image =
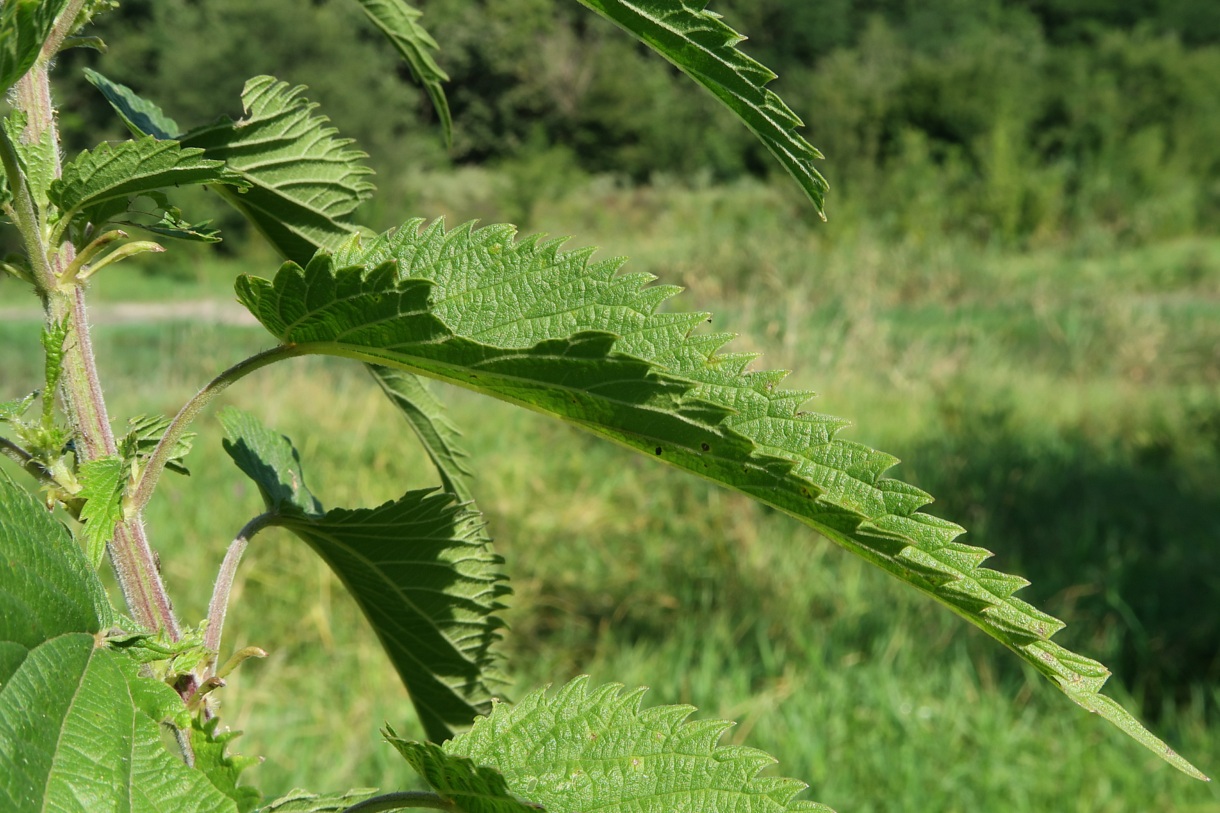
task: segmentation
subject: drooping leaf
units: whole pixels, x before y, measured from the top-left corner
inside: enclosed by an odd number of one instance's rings
[[[165,749],[158,726],[168,709],[163,707],[165,686],[137,676],[135,665],[123,656],[106,648],[97,648],[93,634],[71,633],[55,637],[33,649],[0,691],[0,809],[13,813],[123,810],[132,813],[237,813],[234,803],[212,787],[203,774],[191,769]]]
[[[241,98],[247,116],[236,123],[229,118],[192,130],[181,137],[183,146],[202,148],[209,159],[221,160],[250,186],[242,193],[223,187],[216,189],[228,202],[241,211],[283,256],[305,263],[319,247],[335,247],[356,230],[346,219],[371,193],[370,170],[361,163],[366,154],[350,147],[351,140],[338,137],[326,118],[314,113],[316,106],[300,96],[303,87],[292,87],[269,76],[259,76],[247,81]]]
[[[61,219],[70,220],[81,213],[91,223],[100,223],[126,208],[125,202],[136,196],[171,186],[212,183],[244,186],[244,180],[225,166],[224,162],[205,157],[204,151],[196,148],[184,148],[175,142],[146,137],[137,140],[102,144],[92,151],[86,151],[64,167],[62,178],[51,184],[49,199],[61,210]]]
[[[122,458],[115,456],[109,456],[86,462],[79,467],[78,478],[81,484],[81,490],[77,496],[85,501],[80,513],[80,519],[84,524],[83,534],[87,556],[94,569],[100,567],[105,554],[106,547],[113,537],[115,528],[123,518],[122,498],[127,482],[127,469]]]
[[[0,7],[0,90],[7,92],[34,64],[51,32],[55,20],[67,5],[67,0],[6,0]]]
[[[452,495],[418,490],[374,509],[335,509],[325,512],[305,487],[299,461],[290,442],[260,425],[253,417],[230,408],[221,413],[227,436],[226,450],[258,485],[274,518],[270,523],[291,530],[325,560],[360,605],[408,690],[429,738],[440,741],[490,707],[494,687],[502,683],[493,646],[499,639],[503,622],[496,614],[508,589],[498,569],[502,561],[489,550],[481,532],[481,518],[456,503]]]
[[[823,155],[795,130],[803,123],[774,92],[765,87],[776,76],[771,70],[742,53],[737,46],[744,38],[723,22],[718,14],[705,10],[708,0],[577,0],[583,5],[612,21],[645,43],[715,95],[749,127],[779,162],[797,181],[823,217],[824,197],[829,185],[812,164]]]
[[[26,491],[15,484],[4,472],[0,472],[0,641],[12,642],[30,649],[55,636],[73,632],[96,633],[113,623],[113,613],[101,584],[79,547],[60,523]]]
[[[340,813],[359,803],[369,799],[378,792],[374,789],[354,789],[343,793],[319,795],[295,788],[284,796],[272,802],[260,809],[260,813]]]
[[[468,454],[459,444],[460,432],[446,414],[444,406],[419,377],[393,368],[370,366],[370,371],[382,390],[405,418],[421,442],[441,477],[444,490],[454,494],[463,502],[470,502],[474,499],[470,483],[472,474],[465,462]]]
[[[163,415],[139,415],[128,420],[127,433],[119,440],[119,451],[128,467],[151,454],[157,444],[170,424],[170,420]],[[189,471],[182,462],[190,452],[196,435],[192,432],[186,432],[179,437],[170,453],[166,466],[169,470],[189,476]]]
[[[203,773],[214,787],[235,802],[239,813],[248,813],[256,807],[261,799],[261,793],[252,786],[238,784],[243,770],[260,762],[257,758],[226,754],[227,745],[241,733],[239,732],[216,733],[220,720],[216,717],[202,723],[195,719],[190,730],[190,739],[195,759],[195,768]]]
[[[589,690],[587,678],[576,678],[549,697],[544,689],[533,693],[515,705],[500,704],[465,733],[444,744],[444,753],[471,758],[475,764],[497,769],[513,793],[554,811],[600,810],[639,813],[671,813],[676,810],[736,811],[740,813],[762,813],[766,811],[830,811],[823,805],[793,798],[807,786],[793,779],[757,775],[776,760],[763,752],[749,747],[718,745],[719,738],[733,724],[719,721],[684,722],[694,710],[691,706],[664,706],[640,710],[644,689],[623,693],[621,685],[609,684]]]
[[[292,510],[308,516],[317,516],[324,513],[320,502],[306,485],[298,453],[289,439],[268,429],[250,413],[231,407],[218,411],[217,416],[225,433],[224,449],[247,476],[257,484],[269,512],[281,512]]]
[[[127,86],[110,80],[93,69],[83,68],[85,78],[99,90],[116,111],[135,136],[151,135],[162,140],[176,140],[181,132],[177,123],[163,112],[156,104],[137,95]]]
[[[399,738],[391,727],[387,727],[383,734],[416,771],[449,805],[449,809],[463,813],[536,813],[541,807],[522,802],[511,793],[503,775],[496,770],[482,765],[477,765],[469,758],[447,754],[441,747],[433,743],[410,742]],[[578,804],[577,798],[565,801]]]
[[[430,97],[441,123],[446,143],[452,143],[452,117],[442,86],[449,78],[432,57],[432,52],[438,49],[437,44],[419,22],[422,13],[402,0],[357,0],[368,17],[396,48],[407,64],[415,80],[423,86]]]
[[[438,223],[422,231],[417,220],[370,242],[352,241],[331,260],[321,256],[304,269],[288,263],[272,281],[240,278],[238,297],[271,332],[299,352],[327,353],[422,373],[568,420],[607,438],[740,491],[795,516],[829,538],[945,604],[1013,650],[1087,708],[1109,674],[1105,667],[1049,641],[1063,623],[1012,596],[1027,581],[979,566],[991,553],[956,541],[961,527],[918,511],[931,497],[910,485],[883,476],[895,458],[836,436],[846,421],[800,410],[812,393],[780,389],[785,373],[747,370],[754,355],[719,353],[731,335],[696,333],[707,315],[656,311],[676,289],[649,285],[649,274],[618,275],[619,262],[589,263],[591,250],[562,254],[559,241],[515,240],[512,227],[460,228],[448,233]],[[1144,745],[1192,776],[1203,776],[1125,713],[1106,703],[1102,709]]]

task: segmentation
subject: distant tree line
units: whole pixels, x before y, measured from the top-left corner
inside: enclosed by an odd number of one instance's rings
[[[832,181],[831,213],[860,212],[901,234],[961,231],[984,238],[1028,242],[1093,223],[1122,238],[1145,239],[1192,232],[1220,220],[1220,3],[1214,0],[850,0],[713,0],[712,7],[751,39],[742,47],[781,74],[774,86],[806,121],[808,138],[828,155],[823,170]],[[437,59],[453,79],[447,88],[456,124],[452,148],[444,148],[425,97],[348,0],[124,0],[109,24],[111,52],[97,67],[164,105],[186,127],[225,111],[236,117],[241,84],[251,75],[273,70],[288,81],[310,85],[310,97],[367,151],[383,179],[408,166],[514,162],[541,155],[588,173],[614,172],[628,182],[645,182],[658,174],[724,180],[771,171],[758,145],[709,99],[687,94],[675,70],[569,0],[417,0],[427,26],[447,46]],[[63,126],[69,138],[113,119],[99,95],[83,83],[65,89]],[[94,63],[97,56],[80,50],[66,58]],[[368,41],[376,47],[349,48],[350,40]],[[161,37],[166,30],[193,36]]]

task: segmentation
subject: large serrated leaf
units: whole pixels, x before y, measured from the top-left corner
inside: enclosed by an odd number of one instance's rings
[[[800,410],[812,393],[780,389],[785,373],[747,370],[755,356],[718,352],[731,335],[696,333],[707,315],[657,312],[674,288],[648,285],[651,275],[618,275],[619,262],[589,263],[591,250],[562,254],[559,241],[515,240],[512,227],[442,229],[415,221],[365,244],[354,240],[330,260],[321,256],[304,269],[288,263],[272,282],[245,277],[238,280],[238,296],[271,332],[300,352],[327,353],[426,374],[572,421],[600,435],[740,491],[795,516],[829,538],[945,604],[1019,654],[1086,708],[1096,708],[1143,744],[1191,776],[1203,776],[1115,704],[1089,705],[1109,673],[1105,667],[1048,641],[1063,623],[1012,596],[1026,580],[980,567],[990,552],[957,542],[961,527],[918,511],[932,499],[925,492],[883,475],[895,458],[836,436],[846,421]]]
[[[446,142],[450,143],[452,139],[452,117],[442,86],[449,78],[432,57],[432,52],[438,49],[437,44],[419,22],[422,13],[402,0],[356,0],[368,17],[396,48],[407,64],[413,76],[426,90],[440,119]]]
[[[105,220],[115,209],[114,203],[171,186],[212,183],[221,183],[243,187],[244,179],[227,168],[224,162],[208,158],[200,148],[182,148],[177,142],[146,137],[139,140],[102,144],[92,151],[85,151],[63,169],[62,178],[51,184],[49,198],[60,210],[62,219],[70,220],[78,214],[95,223]]]
[[[202,774],[191,769],[164,749],[158,725],[161,715],[151,717],[146,713],[157,688],[170,692],[166,686],[137,677],[135,664],[122,655],[97,646],[93,634],[71,633],[51,639],[32,650],[0,692],[0,808],[9,813],[45,813],[49,811],[124,811],[138,813],[237,813],[234,803],[213,788]]]
[[[775,93],[765,87],[776,76],[772,71],[744,54],[736,47],[744,38],[723,22],[718,14],[705,10],[708,0],[577,0],[583,5],[612,21],[645,43],[711,92],[746,124],[787,171],[795,178],[822,216],[827,183],[813,165],[814,160],[822,158],[821,153],[794,131],[803,123]]]
[[[496,614],[508,589],[499,570],[502,561],[487,546],[480,517],[457,503],[451,494],[416,490],[374,509],[323,511],[304,485],[298,458],[289,441],[262,426],[251,416],[231,409],[221,413],[228,439],[226,449],[259,486],[274,517],[269,523],[291,530],[319,554],[347,587],[372,625],[405,685],[429,738],[440,741],[490,707],[494,687],[502,683],[493,647],[504,624]]]
[[[599,810],[608,813],[671,813],[678,810],[735,811],[739,813],[777,813],[781,811],[830,811],[826,806],[794,798],[807,786],[797,780],[757,775],[776,760],[761,751],[749,747],[717,745],[722,733],[733,724],[719,721],[685,722],[694,709],[689,706],[666,706],[640,710],[644,688],[623,694],[621,685],[609,684],[590,690],[586,678],[576,678],[549,697],[544,690],[534,692],[515,705],[499,704],[490,715],[443,746],[444,753],[470,758],[476,765],[489,766],[504,776],[512,793],[555,811]]]
[[[231,204],[242,212],[284,257],[305,263],[319,247],[335,247],[356,230],[346,219],[371,193],[370,170],[361,163],[366,153],[350,148],[351,140],[338,137],[326,118],[313,113],[316,106],[300,96],[303,87],[292,87],[269,76],[257,76],[247,82],[241,98],[247,116],[236,123],[228,118],[190,131],[180,137],[184,146],[202,148],[208,158],[222,161],[250,186],[243,193],[221,187],[217,191]]]
[[[448,809],[462,813],[535,813],[540,807],[522,802],[511,793],[503,775],[490,767],[475,764],[470,758],[448,754],[439,746],[433,743],[408,742],[398,737],[392,728],[387,727],[384,733],[387,739],[417,772],[442,798]]]
[[[33,66],[50,34],[56,18],[68,4],[67,0],[6,0],[0,7],[0,89],[5,92],[23,76]]]
[[[78,472],[81,490],[77,496],[85,501],[80,513],[80,519],[84,524],[83,535],[87,557],[94,568],[100,567],[108,544],[114,536],[114,530],[123,517],[122,498],[127,482],[127,469],[122,458],[115,456],[110,456],[89,461],[81,465]]]
[[[0,641],[8,641],[30,649],[55,636],[73,632],[96,633],[112,623],[113,613],[101,584],[78,545],[73,541],[66,528],[30,495],[11,480],[4,472],[0,472]]]

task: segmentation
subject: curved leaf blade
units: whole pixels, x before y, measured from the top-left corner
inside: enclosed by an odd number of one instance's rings
[[[499,655],[493,648],[505,623],[495,614],[504,607],[500,600],[510,591],[499,568],[503,561],[490,550],[479,516],[456,502],[451,494],[416,490],[374,509],[334,509],[324,513],[312,495],[303,500],[303,476],[292,443],[262,426],[254,418],[231,409],[222,413],[230,440],[225,447],[267,496],[273,524],[291,530],[327,562],[361,607],[403,681],[430,738],[438,742],[451,736],[454,726],[464,726],[490,707],[495,687],[505,682],[498,669]]]
[[[80,519],[84,524],[82,534],[90,564],[96,569],[100,567],[108,544],[113,539],[115,528],[123,518],[122,499],[127,483],[127,468],[122,457],[110,456],[89,461],[81,465],[78,473],[82,488],[77,497],[86,500],[80,512]]]
[[[260,809],[260,813],[341,813],[377,794],[375,789],[354,789],[343,793],[319,795],[299,789],[295,789]]]
[[[433,743],[408,742],[397,737],[392,728],[388,728],[382,733],[416,771],[447,803],[447,809],[461,813],[535,813],[541,808],[521,801],[512,795],[503,775],[491,768],[476,764],[468,758],[449,755],[439,746]]]
[[[1079,702],[1095,697],[1109,673],[1104,666],[1050,642],[1063,623],[1013,596],[1026,580],[979,566],[991,552],[957,542],[961,527],[918,511],[932,499],[925,492],[883,475],[896,461],[894,457],[837,437],[845,421],[800,410],[812,393],[780,389],[785,372],[747,370],[755,356],[719,352],[731,335],[697,333],[705,314],[659,313],[657,309],[676,289],[650,285],[651,275],[618,275],[619,261],[589,263],[590,250],[561,254],[558,241],[515,240],[513,227],[443,229],[416,221],[366,243],[352,241],[332,259],[322,256],[303,269],[288,263],[272,281],[239,278],[238,297],[271,332],[300,351],[340,355],[426,374],[569,420],[595,433],[742,492],[793,515],[832,540],[943,603],[1010,648]],[[1115,705],[1101,704],[1109,718],[1155,753],[1194,777],[1203,776],[1131,717]]]
[[[501,772],[512,792],[550,810],[619,810],[637,813],[671,813],[675,810],[730,810],[742,813],[771,813],[777,811],[831,811],[823,805],[793,798],[808,786],[794,779],[757,776],[761,770],[777,761],[765,753],[749,747],[717,745],[720,737],[733,724],[720,721],[685,722],[693,706],[666,706],[640,710],[644,688],[625,693],[617,683],[589,689],[587,678],[576,678],[548,697],[545,690],[534,692],[515,705],[499,704],[468,731],[441,746],[446,754],[465,757]]]
[[[446,143],[452,144],[452,117],[442,86],[449,78],[432,57],[432,52],[438,49],[437,44],[419,22],[422,13],[403,0],[356,0],[370,20],[396,48],[408,66],[415,80],[423,86],[433,104],[441,123]]]
[[[139,96],[129,87],[120,83],[114,82],[93,69],[86,67],[83,71],[85,78],[101,92],[135,136],[146,136],[150,135],[162,140],[176,140],[181,132],[179,125],[158,106],[152,102]]]
[[[80,212],[93,223],[104,221],[113,211],[109,204],[172,186],[212,183],[220,183],[241,186],[245,183],[240,176],[230,171],[223,162],[205,157],[203,149],[183,148],[176,142],[145,137],[134,141],[101,144],[94,151],[84,151],[73,161],[64,167],[62,177],[51,184],[48,198],[61,210],[63,219],[71,219]]]
[[[181,137],[183,146],[202,149],[208,158],[223,161],[230,170],[237,173],[249,187],[243,193],[221,187],[217,191],[232,205],[241,211],[284,257],[306,263],[319,247],[334,248],[357,230],[346,219],[374,188],[366,177],[373,172],[361,163],[366,153],[350,148],[351,140],[338,137],[336,129],[328,125],[328,119],[314,113],[316,106],[301,96],[302,86],[292,87],[269,76],[256,76],[246,83],[241,97],[246,116],[237,123],[227,118],[190,131]]]
[[[738,116],[800,185],[824,220],[824,199],[829,185],[812,163],[824,156],[796,131],[803,123],[775,93],[765,87],[776,76],[771,70],[747,56],[736,47],[744,38],[723,22],[718,14],[705,10],[708,0],[577,0],[583,5],[613,22],[648,45],[709,91]]]
[[[55,20],[68,4],[67,0],[7,0],[0,7],[0,86],[5,92],[25,75],[38,59],[44,44],[51,33]]]
[[[125,810],[134,813],[237,813],[233,802],[214,789],[203,774],[191,769],[165,751],[158,728],[159,719],[146,714],[158,693],[172,689],[137,676],[135,665],[124,656],[97,646],[93,634],[71,633],[51,639],[34,649],[0,691],[0,808],[13,813],[42,813],[49,810]]]
[[[15,484],[4,472],[0,472],[0,642],[6,641],[31,649],[47,640],[66,633],[97,633],[113,623],[113,613],[103,587],[81,550],[64,527],[26,491]]]

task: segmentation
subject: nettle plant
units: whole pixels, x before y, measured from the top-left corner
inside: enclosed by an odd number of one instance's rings
[[[431,790],[290,795],[261,808],[280,811],[369,811],[421,806],[455,811],[708,810],[761,811],[827,809],[797,798],[803,783],[758,774],[772,759],[758,750],[717,744],[727,722],[688,722],[690,707],[640,708],[641,692],[577,680],[512,704],[495,698],[505,680],[496,650],[507,583],[473,499],[471,466],[440,403],[420,379],[433,378],[547,414],[773,506],[921,591],[991,635],[1067,693],[1190,776],[1205,777],[1100,691],[1107,669],[1050,641],[1062,623],[1013,596],[1027,582],[980,566],[990,553],[956,541],[962,528],[920,512],[929,496],[884,474],[895,458],[837,437],[844,421],[800,410],[812,393],[781,389],[784,373],[752,369],[753,356],[720,352],[731,336],[703,331],[706,314],[658,310],[677,290],[538,238],[518,239],[512,225],[456,228],[414,219],[381,235],[360,228],[348,218],[372,190],[362,159],[295,88],[266,75],[249,80],[242,96],[245,115],[184,130],[150,101],[92,71],[87,75],[133,133],[132,140],[100,144],[63,164],[47,75],[57,52],[94,41],[80,33],[108,0],[6,0],[0,8],[0,77],[12,105],[0,131],[4,211],[25,249],[4,268],[33,287],[44,305],[45,389],[0,405],[1,449],[40,484],[44,501],[0,475],[0,808],[6,811],[251,811],[265,802],[239,778],[249,759],[230,755],[211,694],[249,650],[221,659],[223,623],[235,572],[249,540],[270,525],[289,529],[327,562],[363,609],[409,693],[423,727],[418,741],[383,732]],[[175,617],[141,516],[165,470],[182,470],[193,421],[218,392],[262,367],[312,353],[361,361],[408,422],[435,465],[439,485],[373,508],[325,509],[310,492],[292,442],[237,409],[221,410],[227,453],[260,490],[267,510],[244,524],[221,563],[207,620],[192,629]],[[244,214],[286,260],[271,279],[239,276],[235,295],[276,339],[276,346],[221,371],[171,418],[140,416],[114,432],[91,350],[85,298],[93,277],[106,266],[162,246],[128,233],[213,242],[216,232],[187,220],[171,200],[175,188],[206,184]],[[723,101],[768,147],[821,211],[825,182],[812,166],[818,153],[794,130],[801,122],[766,86],[774,74],[736,50],[741,38],[696,0],[579,0],[647,44]],[[403,0],[357,0],[372,22],[392,41],[431,97],[447,135],[451,125],[430,38]],[[97,572],[108,559],[126,606],[113,608]],[[76,522],[56,520],[58,506]]]

